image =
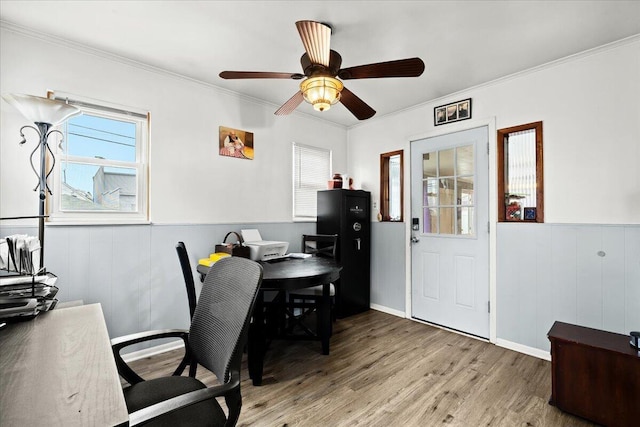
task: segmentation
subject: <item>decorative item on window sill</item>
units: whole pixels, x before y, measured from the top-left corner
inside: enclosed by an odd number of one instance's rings
[[[513,194],[507,193],[505,195],[506,207],[505,216],[507,221],[521,221],[523,218],[522,212],[522,208],[520,200],[526,198],[526,195],[518,194]]]
[[[53,194],[48,186],[47,180],[55,165],[55,158],[48,142],[49,136],[55,133],[62,135],[60,131],[51,128],[62,123],[74,115],[82,114],[80,109],[62,102],[30,95],[12,94],[2,96],[3,99],[21,113],[27,119],[35,124],[35,126],[27,125],[20,128],[21,144],[27,143],[23,129],[33,129],[39,137],[39,143],[30,155],[31,166],[38,179],[38,183],[33,191],[39,190],[39,223],[40,257],[40,270],[44,269],[44,226],[46,193]],[[38,170],[34,164],[34,156],[39,148],[40,154],[40,164]],[[52,160],[50,167],[47,171],[47,156]]]

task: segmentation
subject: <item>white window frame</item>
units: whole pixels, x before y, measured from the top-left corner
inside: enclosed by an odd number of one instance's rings
[[[92,100],[75,95],[58,92],[51,92],[47,95],[52,99],[65,101],[89,114],[117,120],[135,123],[136,127],[136,162],[126,162],[113,160],[94,158],[70,156],[64,153],[65,141],[61,144],[55,144],[56,165],[52,174],[53,178],[53,195],[48,195],[48,205],[50,209],[48,221],[51,225],[60,224],[127,224],[148,223],[148,174],[148,164],[150,116],[148,112],[107,102]],[[61,177],[62,164],[63,160],[91,165],[123,168],[131,168],[136,170],[136,201],[137,209],[132,212],[81,210],[75,211],[65,211],[61,209],[62,182]],[[58,129],[66,136],[67,130],[65,121]]]
[[[292,198],[293,204],[292,209],[293,221],[317,221],[317,191],[327,189],[327,183],[332,175],[332,151],[329,149],[300,144],[293,142],[292,147]],[[300,167],[303,162],[303,158],[305,154],[315,153],[314,159],[318,156],[323,157],[327,161],[326,165],[320,165],[319,168],[326,167],[326,177],[321,173],[311,176],[304,176]],[[301,189],[303,183],[306,187]],[[308,156],[307,161],[312,161]]]

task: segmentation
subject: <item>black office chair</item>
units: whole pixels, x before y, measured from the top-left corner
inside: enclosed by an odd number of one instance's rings
[[[112,340],[112,347],[119,373],[131,385],[123,391],[130,417],[130,425],[142,424],[157,426],[195,426],[206,425],[235,426],[241,410],[240,373],[243,350],[247,340],[248,330],[253,308],[262,279],[262,267],[256,262],[241,257],[229,257],[216,262],[211,268],[205,279],[198,303],[196,307],[189,331],[171,329],[167,330],[144,332]],[[182,339],[199,364],[215,374],[221,384],[209,388],[198,379],[188,376],[172,376],[145,381],[123,361],[119,351],[130,345],[154,339],[174,337]],[[228,418],[214,397],[224,396],[228,411]]]
[[[195,283],[194,283],[192,271],[188,255],[185,244],[181,241],[176,245],[176,249],[184,278],[187,293],[190,315],[190,319],[192,321],[196,306],[196,300]],[[174,375],[181,375],[188,363],[189,367],[189,376],[196,377],[197,363],[193,358],[189,360],[183,359],[182,361],[174,373]]]
[[[195,284],[193,279],[193,275],[187,251],[184,243],[180,241],[176,246],[176,249],[181,266],[185,282],[187,293],[190,313],[190,317],[192,320],[195,310],[196,306],[196,302]]]
[[[288,297],[289,332],[291,333],[296,326],[300,327],[306,334],[312,337],[318,337],[319,326],[317,323],[315,332],[305,324],[305,321],[311,313],[317,312],[319,302],[323,295],[323,286],[319,285],[312,287],[299,289],[289,292]],[[337,243],[338,235],[305,235],[302,236],[302,252],[316,256],[326,257],[336,259]],[[331,310],[331,322],[335,319],[334,301],[335,299],[335,285],[330,282]],[[300,314],[296,313],[299,309]],[[331,324],[328,329],[331,330]]]

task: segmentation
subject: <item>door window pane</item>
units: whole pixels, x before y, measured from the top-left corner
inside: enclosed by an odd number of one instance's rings
[[[455,234],[455,208],[451,207],[440,207],[439,230],[439,234]]]
[[[474,198],[473,177],[456,177],[457,199],[457,205],[474,205]]]
[[[476,234],[475,229],[475,208],[471,207],[459,207],[458,210],[458,225],[457,229],[459,235],[471,235],[471,236]]]
[[[429,178],[437,176],[437,152],[433,152],[431,153],[427,153],[423,154],[423,179]]]
[[[473,146],[465,146],[463,147],[457,147],[456,150],[457,155],[456,158],[456,174],[459,176],[470,175],[474,175],[474,157]]]
[[[438,233],[438,208],[423,208],[423,215],[424,233]]]
[[[469,236],[474,236],[476,232],[474,180],[475,180],[475,154],[473,144],[449,149],[427,153],[423,153],[423,233],[445,234]]]

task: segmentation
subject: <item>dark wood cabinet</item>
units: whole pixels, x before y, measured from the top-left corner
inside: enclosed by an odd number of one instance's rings
[[[552,394],[550,403],[564,411],[606,426],[640,426],[640,357],[637,349],[631,347],[629,336],[560,322],[555,322],[548,334],[551,345],[552,369]]]

